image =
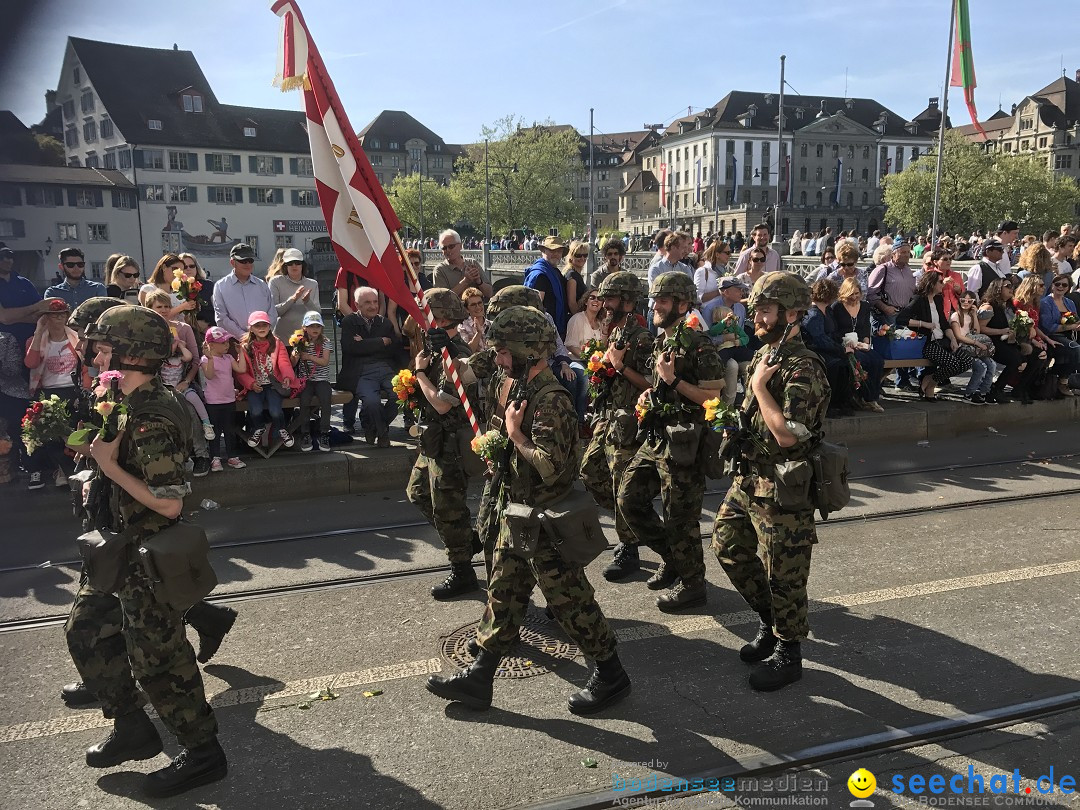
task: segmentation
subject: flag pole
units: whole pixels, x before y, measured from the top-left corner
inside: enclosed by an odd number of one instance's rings
[[[391,235],[401,259],[410,288],[419,306],[428,322],[429,329],[435,327],[434,317],[428,305],[423,298],[423,292],[417,275],[409,260],[405,247],[398,232],[392,230]],[[455,361],[451,356],[447,348],[442,348],[442,363],[457,392],[459,398],[467,416],[474,435],[480,436],[481,430],[471,403],[467,396],[464,385],[460,379]]]
[[[945,78],[943,88],[943,100],[940,120],[936,172],[930,245],[931,251],[936,245],[937,241],[941,183],[942,179],[943,169],[946,125],[948,110],[949,88],[950,84],[958,0],[952,0],[948,42]]]

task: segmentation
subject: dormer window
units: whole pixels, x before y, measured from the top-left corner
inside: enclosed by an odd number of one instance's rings
[[[848,110],[852,110],[854,106],[854,99],[848,97],[845,101],[845,105]]]
[[[154,130],[158,131],[162,130],[162,121],[159,119],[149,119],[147,123],[150,130]]]
[[[795,117],[797,121],[802,121],[804,116],[804,109],[801,107],[797,107],[795,110]]]
[[[250,137],[255,138],[257,133],[255,126],[245,126],[243,129],[243,133],[244,137]]]
[[[880,134],[884,134],[888,121],[888,117],[886,113],[882,113],[874,123],[873,128]]]
[[[918,130],[919,126],[918,122],[914,121],[910,121],[905,124],[905,130],[910,134],[914,135],[918,134]]]
[[[81,84],[81,71],[80,67],[76,66],[73,70],[73,84],[77,85]]]
[[[376,150],[381,148],[381,144],[379,139],[372,137],[369,141],[371,149],[375,149]]]
[[[388,145],[389,150],[397,150],[401,147],[399,147],[399,143],[395,141],[390,141]]]
[[[433,145],[433,151],[436,152],[441,152],[441,144],[437,143]]]
[[[183,93],[182,98],[183,110],[188,113],[203,113],[203,98],[200,94],[194,93]]]

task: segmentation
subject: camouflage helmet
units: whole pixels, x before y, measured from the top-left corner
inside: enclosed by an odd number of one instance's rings
[[[755,283],[748,300],[748,306],[752,308],[765,301],[773,301],[783,308],[799,311],[807,311],[811,304],[810,288],[804,279],[797,275],[783,271],[774,271],[765,274]]]
[[[423,299],[431,311],[434,317],[451,321],[464,321],[468,316],[467,311],[460,298],[449,289],[435,287],[424,292]]]
[[[693,280],[683,272],[675,271],[668,271],[655,279],[649,292],[649,296],[653,298],[666,295],[678,300],[684,301],[692,305],[697,301],[697,291]]]
[[[140,306],[112,307],[105,311],[96,322],[87,328],[86,339],[107,342],[112,346],[115,354],[153,361],[163,361],[171,355],[173,338],[168,323],[157,312]]]
[[[67,322],[67,326],[75,331],[80,335],[84,335],[88,327],[96,322],[105,311],[116,306],[127,306],[126,302],[112,297],[99,296],[90,298],[79,304],[72,313]]]
[[[509,307],[516,306],[530,307],[537,310],[543,310],[543,303],[539,293],[534,289],[519,285],[510,285],[495,292],[489,301],[486,308],[487,316],[492,319]]]
[[[532,361],[548,358],[556,349],[556,335],[555,328],[543,312],[530,307],[520,306],[510,306],[500,312],[491,323],[487,335],[489,341],[498,348],[507,348],[515,360]]]
[[[636,300],[641,294],[642,283],[632,271],[617,271],[605,277],[601,283],[598,293],[602,297],[619,295],[628,300]]]

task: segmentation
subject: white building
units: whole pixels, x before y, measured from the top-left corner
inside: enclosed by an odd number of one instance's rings
[[[0,164],[0,240],[16,251],[15,272],[29,279],[41,290],[53,283],[58,267],[57,255],[63,247],[74,246],[83,250],[87,262],[86,277],[102,281],[105,262],[110,254],[129,251],[140,240],[135,187],[121,172],[79,168]]]
[[[138,187],[138,238],[115,249],[138,257],[147,274],[164,252],[192,252],[216,279],[229,272],[228,253],[238,241],[252,244],[264,268],[278,247],[297,247],[307,252],[326,231],[316,192],[303,113],[220,104],[191,51],[146,48],[69,38],[54,101],[62,108],[65,144],[69,165],[116,170]]]

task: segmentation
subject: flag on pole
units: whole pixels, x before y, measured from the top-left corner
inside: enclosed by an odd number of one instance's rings
[[[965,100],[973,125],[985,141],[987,134],[978,120],[974,98],[976,81],[971,44],[970,19],[968,0],[953,0],[956,4],[957,22],[954,39],[954,45],[950,86],[963,87]]]
[[[330,239],[341,266],[347,271],[362,277],[373,287],[378,289],[421,323],[427,322],[408,286],[392,235],[401,225],[356,136],[297,5],[293,0],[275,0],[271,10],[282,19],[277,71],[274,82],[283,91],[303,88],[308,133],[318,196]]]
[[[842,177],[843,169],[843,163],[841,158],[837,158],[836,178],[836,182],[834,194],[834,203],[839,206],[841,203]]]
[[[731,197],[731,204],[735,205],[737,201],[739,187],[738,170],[738,160],[733,156],[732,159],[732,174]]]

